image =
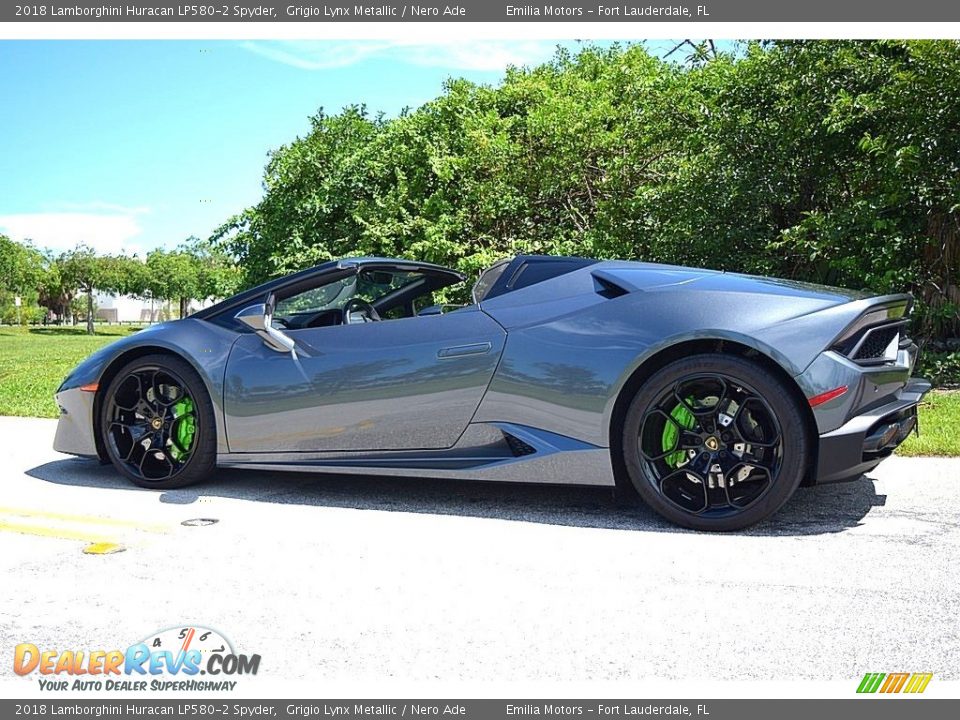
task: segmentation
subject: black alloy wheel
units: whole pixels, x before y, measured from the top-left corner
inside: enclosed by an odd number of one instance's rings
[[[749,526],[773,514],[793,493],[806,471],[808,457],[807,428],[795,401],[782,382],[762,366],[737,356],[701,355],[674,362],[653,375],[640,389],[627,412],[623,435],[624,461],[631,480],[641,497],[656,511],[682,526],[705,530],[731,530]]]
[[[201,380],[191,366],[179,358],[166,355],[151,355],[131,361],[114,376],[103,399],[101,417],[102,438],[110,460],[121,473],[139,486],[162,489],[182,487],[202,479],[212,470],[215,463],[215,430],[212,406]]]

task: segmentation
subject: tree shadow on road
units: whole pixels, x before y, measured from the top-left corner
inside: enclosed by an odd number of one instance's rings
[[[489,518],[579,527],[664,532],[688,532],[666,522],[643,504],[618,502],[610,488],[535,484],[521,484],[460,480],[341,475],[316,475],[248,470],[219,469],[208,482],[189,488],[156,492],[159,502],[188,505],[204,497],[219,497],[269,503]],[[800,488],[788,504],[771,519],[738,534],[751,536],[791,536],[835,533],[860,525],[873,507],[885,505],[886,495],[877,495],[873,480],[863,475],[854,481],[810,488]],[[55,484],[148,492],[132,485],[110,467],[93,460],[69,459],[45,463],[26,472],[29,476]]]

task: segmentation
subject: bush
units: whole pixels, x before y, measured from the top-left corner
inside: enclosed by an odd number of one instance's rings
[[[947,388],[960,387],[960,349],[948,352],[921,352],[914,374],[927,379],[936,387]]]
[[[39,307],[35,304],[30,304],[24,303],[18,310],[12,302],[3,304],[0,308],[0,322],[6,325],[17,325],[19,317],[19,324],[24,325],[41,322],[46,312],[44,308]]]
[[[829,41],[750,43],[739,52],[679,65],[653,57],[640,45],[588,48],[573,56],[560,50],[551,62],[536,68],[511,69],[497,87],[452,80],[437,99],[392,119],[369,114],[363,106],[313,117],[310,132],[273,152],[264,175],[265,194],[260,203],[228,221],[216,234],[237,256],[247,285],[346,255],[404,256],[453,266],[470,275],[500,257],[525,252],[646,260],[763,274],[885,293],[909,290],[917,296],[916,335],[925,339],[960,335],[960,203],[960,132],[960,41]]]

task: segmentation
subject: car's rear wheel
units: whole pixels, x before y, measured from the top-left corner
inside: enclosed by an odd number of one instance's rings
[[[213,470],[216,460],[215,420],[211,401],[199,376],[189,364],[173,355],[155,354],[135,359],[121,368],[109,384],[101,404],[101,429],[104,446],[111,461],[120,473],[142,488],[168,489],[183,487],[204,479]]]
[[[678,360],[657,371],[642,386],[630,404],[624,422],[622,444],[627,472],[640,497],[654,510],[677,525],[700,530],[725,531],[745,528],[773,515],[799,486],[808,465],[808,432],[796,400],[780,380],[762,366],[742,357],[708,353]]]

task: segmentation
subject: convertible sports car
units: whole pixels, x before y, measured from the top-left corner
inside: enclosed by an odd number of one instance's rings
[[[216,466],[597,485],[637,494],[657,512],[683,527],[732,531],[759,522],[779,509],[799,485],[854,478],[878,465],[917,427],[916,407],[930,383],[910,377],[918,349],[905,335],[910,295],[870,295],[795,282],[656,264],[563,257],[519,256],[493,265],[476,281],[469,306],[435,305],[435,292],[466,280],[456,271],[408,259],[358,258],[332,262],[250,289],[187,318],[143,329],[94,353],[68,376],[55,396],[61,409],[55,449],[112,462],[119,472],[142,487],[168,489],[200,481]]]

